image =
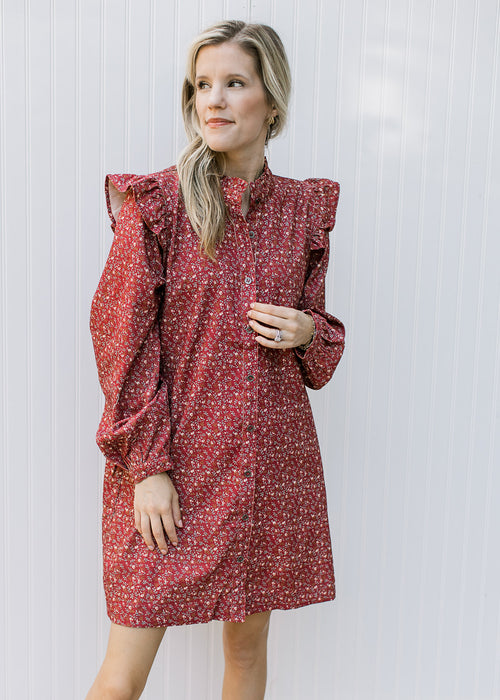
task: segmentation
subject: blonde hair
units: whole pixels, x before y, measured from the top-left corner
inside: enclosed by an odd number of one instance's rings
[[[201,33],[193,42],[188,53],[187,68],[182,90],[182,106],[184,123],[189,142],[179,157],[177,165],[180,187],[189,220],[200,239],[200,248],[214,261],[217,244],[223,239],[227,213],[220,185],[220,177],[224,174],[225,164],[224,154],[212,151],[203,139],[195,105],[196,93],[195,83],[196,61],[200,50],[206,46],[216,45],[231,41],[254,58],[256,70],[261,79],[269,105],[276,109],[277,114],[268,129],[266,142],[281,132],[285,124],[291,85],[290,69],[284,47],[277,33],[271,27],[261,24],[249,24],[242,21],[224,21],[213,26]]]

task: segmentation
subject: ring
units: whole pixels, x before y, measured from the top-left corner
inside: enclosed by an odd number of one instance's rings
[[[280,342],[282,339],[281,331],[280,329],[276,329],[276,333],[274,339],[275,342]]]

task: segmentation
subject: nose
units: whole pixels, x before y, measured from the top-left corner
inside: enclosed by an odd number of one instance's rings
[[[222,85],[215,83],[211,86],[208,103],[208,107],[212,109],[225,107],[225,99],[223,87]]]

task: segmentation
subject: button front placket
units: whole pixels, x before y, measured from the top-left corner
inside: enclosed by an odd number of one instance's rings
[[[259,345],[255,340],[255,333],[248,323],[247,313],[252,302],[256,301],[256,277],[255,260],[252,243],[249,234],[249,224],[240,212],[233,220],[233,228],[240,266],[241,294],[241,331],[243,347],[241,370],[242,394],[244,398],[242,418],[242,426],[241,495],[239,505],[240,519],[234,552],[237,564],[241,571],[241,580],[243,596],[242,603],[244,608],[246,602],[245,595],[248,557],[252,535],[257,454],[256,445],[256,433],[258,401],[258,389]],[[245,609],[240,611],[245,615]]]
[[[240,178],[223,178],[222,187],[230,215],[227,226],[230,240],[232,274],[238,281],[239,294],[238,301],[241,324],[240,329],[241,352],[240,356],[241,412],[241,448],[238,461],[239,489],[234,522],[236,526],[233,536],[231,549],[227,563],[231,567],[234,584],[230,614],[243,620],[248,613],[246,601],[254,515],[255,494],[257,473],[258,406],[260,345],[255,340],[256,335],[247,316],[251,303],[257,301],[256,259],[255,255],[259,220],[262,216],[262,197],[270,194],[271,181],[265,173],[263,180],[251,183],[249,209],[245,218],[241,205],[243,195],[249,184]]]

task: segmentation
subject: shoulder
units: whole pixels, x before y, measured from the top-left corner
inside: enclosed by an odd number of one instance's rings
[[[111,220],[112,229],[115,229],[121,208],[127,196],[131,193],[139,212],[147,226],[157,234],[164,229],[176,208],[177,190],[178,179],[176,167],[172,166],[163,170],[145,175],[131,174],[107,174],[105,178],[105,193],[107,209]]]
[[[284,196],[289,196],[301,200],[306,206],[307,214],[313,224],[330,231],[333,227],[335,222],[336,211],[338,203],[340,191],[340,186],[338,182],[325,178],[308,178],[304,180],[293,179],[280,176],[275,176],[275,184],[282,192]]]

